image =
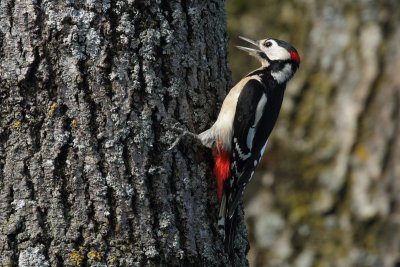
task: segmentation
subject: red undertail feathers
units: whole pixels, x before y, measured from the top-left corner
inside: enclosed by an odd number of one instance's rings
[[[221,202],[223,193],[223,189],[224,181],[229,178],[230,174],[230,154],[221,148],[221,146],[217,145],[213,150],[213,155],[215,163],[214,168],[214,175],[216,179],[217,187],[217,194],[219,202]]]

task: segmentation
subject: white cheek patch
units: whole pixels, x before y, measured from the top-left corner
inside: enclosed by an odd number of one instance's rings
[[[274,45],[267,49],[267,56],[272,60],[286,60],[291,58],[291,57],[287,50],[277,45]]]
[[[286,60],[291,58],[291,56],[289,52],[284,48],[278,45],[276,41],[272,40],[268,40],[273,44],[269,47],[262,47],[261,50],[267,55],[270,60]]]
[[[271,76],[279,83],[281,83],[285,82],[289,80],[293,74],[292,68],[290,64],[286,64],[283,69],[275,72],[271,72]]]

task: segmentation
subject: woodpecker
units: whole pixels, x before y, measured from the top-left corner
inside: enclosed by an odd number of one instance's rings
[[[261,67],[249,73],[232,88],[224,100],[219,115],[212,127],[197,136],[204,145],[212,149],[214,160],[214,174],[217,185],[217,194],[220,204],[218,227],[224,239],[225,249],[229,254],[231,252],[236,231],[236,217],[238,205],[243,195],[246,186],[251,179],[267,145],[267,141],[277,120],[281,107],[287,82],[293,77],[300,64],[300,58],[296,49],[285,41],[269,38],[256,41],[243,37],[238,37],[257,47],[253,48],[238,46],[236,47],[247,52],[258,59],[261,63]]]

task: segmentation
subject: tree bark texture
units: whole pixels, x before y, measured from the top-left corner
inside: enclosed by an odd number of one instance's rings
[[[300,71],[288,87],[282,111],[264,160],[265,167],[253,181],[259,192],[255,198],[248,197],[246,207],[251,239],[250,261],[252,266],[297,266],[302,267],[321,266],[399,266],[400,262],[400,101],[400,26],[400,6],[398,1],[272,1],[251,11],[251,5],[254,1],[242,1],[235,6],[228,7],[232,36],[252,28],[249,38],[271,36],[289,40],[299,49],[302,60]],[[248,188],[253,196],[256,189]],[[233,61],[234,74],[238,69]],[[232,60],[243,59],[233,55]]]
[[[199,132],[209,127],[230,85],[230,74],[227,67],[226,48],[227,36],[223,1],[110,1],[106,0],[68,1],[30,0],[20,1],[6,0],[0,2],[0,253],[0,266],[186,266],[193,265],[215,266],[228,264],[216,226],[218,207],[209,151],[203,149],[194,141],[186,140],[174,151],[166,151],[179,133],[177,127]],[[240,226],[238,246],[235,257],[238,267],[248,264],[245,257],[247,239],[243,221]]]

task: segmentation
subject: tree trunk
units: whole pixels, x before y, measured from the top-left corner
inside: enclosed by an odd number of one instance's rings
[[[230,84],[230,74],[227,67],[226,48],[227,37],[223,1],[102,1],[5,0],[0,2],[0,213],[0,266],[115,266],[194,265],[215,266],[228,264],[216,226],[218,207],[214,182],[211,171],[210,152],[187,139],[176,150],[166,151],[179,133],[177,127],[199,132],[208,127],[217,114],[217,110]],[[245,257],[247,240],[242,222],[235,258],[238,267],[247,264]]]
[[[400,1],[387,0],[383,1],[308,1],[271,1],[253,11],[242,6],[251,4],[247,1],[243,1],[241,8],[245,13],[228,14],[237,21],[247,21],[246,27],[256,31],[250,37],[259,36],[263,38],[267,35],[291,40],[302,56],[300,71],[288,88],[281,116],[272,135],[273,139],[266,153],[264,170],[254,180],[253,185],[262,188],[256,198],[249,199],[246,209],[251,230],[251,262],[256,266],[330,266],[335,267],[364,266],[399,266],[400,262],[400,108],[400,48]],[[256,15],[265,17],[252,26],[249,22]],[[232,12],[240,12],[237,8],[227,7]]]

